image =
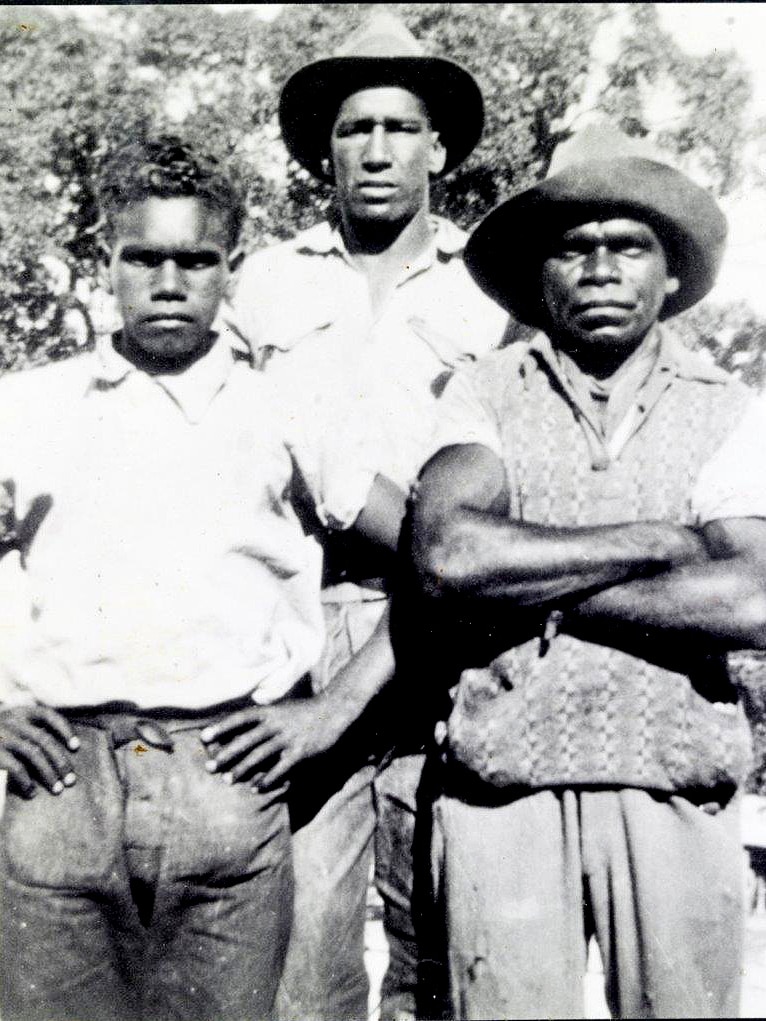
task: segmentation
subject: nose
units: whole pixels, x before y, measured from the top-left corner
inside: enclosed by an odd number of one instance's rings
[[[152,297],[156,300],[170,300],[177,301],[186,299],[186,291],[183,273],[174,259],[167,258],[156,269]]]
[[[616,255],[605,245],[596,245],[589,253],[584,265],[583,280],[600,284],[620,279],[619,267]]]
[[[374,124],[363,153],[363,163],[366,168],[378,168],[390,165],[391,156],[384,124]]]

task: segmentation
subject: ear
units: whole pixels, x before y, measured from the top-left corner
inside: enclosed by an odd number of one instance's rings
[[[447,151],[440,139],[438,132],[432,132],[431,148],[429,153],[428,168],[430,174],[435,176],[439,174],[443,171],[447,157]]]
[[[677,293],[680,287],[680,282],[678,278],[673,276],[667,276],[665,283],[665,296],[668,297]]]
[[[240,265],[245,255],[244,249],[241,243],[239,241],[232,250],[227,254],[227,264],[230,273],[234,273]]]
[[[334,169],[331,157],[324,157],[321,161],[320,167],[322,172],[331,184],[335,182]]]

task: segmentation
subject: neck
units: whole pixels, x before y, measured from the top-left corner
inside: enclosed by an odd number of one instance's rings
[[[576,364],[580,371],[602,383],[609,385],[617,377],[644,354],[648,348],[653,347],[656,341],[653,331],[649,330],[627,354],[624,350],[610,348],[607,344],[603,347],[594,345],[586,341],[579,343],[571,338],[560,339],[555,337],[551,338],[556,349],[563,352]]]
[[[216,334],[211,331],[204,344],[200,345],[192,351],[174,354],[165,356],[148,352],[139,346],[121,330],[114,337],[114,349],[137,369],[152,375],[162,375],[180,374],[207,354],[212,348],[216,339]]]
[[[368,257],[397,258],[407,262],[422,252],[430,240],[432,234],[428,206],[422,206],[410,220],[389,223],[351,218],[345,211],[341,212],[342,231],[347,250],[351,256],[358,257],[362,260]]]

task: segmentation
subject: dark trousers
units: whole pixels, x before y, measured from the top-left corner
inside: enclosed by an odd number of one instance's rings
[[[172,746],[159,748],[139,739],[121,744],[96,719],[76,729],[82,745],[74,756],[77,782],[57,797],[41,789],[31,801],[9,794],[0,833],[2,935],[0,989],[2,1021],[164,1021],[168,1019],[250,1021],[271,1016],[289,934],[292,902],[292,872],[287,811],[284,803],[270,801],[243,784],[230,785],[205,770],[206,753],[198,734],[207,721],[162,721]]]

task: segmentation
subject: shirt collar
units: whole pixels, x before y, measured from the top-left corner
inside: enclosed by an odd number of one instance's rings
[[[217,337],[210,351],[182,373],[151,375],[137,368],[114,348],[113,336],[103,336],[99,338],[94,352],[93,369],[88,384],[88,389],[104,390],[118,387],[130,378],[143,377],[165,390],[191,421],[199,421],[215,395],[220,391],[227,381],[235,362],[244,360],[252,363],[252,352],[246,341],[218,318],[213,324],[212,331]]]
[[[299,250],[312,254],[326,255],[335,254],[346,257],[348,253],[341,232],[338,216],[322,221],[301,234]],[[434,231],[431,244],[427,250],[431,254],[436,253],[447,260],[457,256],[461,256],[465,246],[467,237],[466,233],[449,221],[433,213],[429,218]]]
[[[657,345],[657,357],[651,374],[659,372],[665,373],[669,372],[683,379],[717,383],[726,382],[728,378],[726,373],[699,353],[689,350],[681,340],[670,329],[656,324],[648,340],[651,345]],[[544,332],[538,331],[529,342],[529,351],[540,358],[558,380],[562,374],[560,363],[550,339]]]

